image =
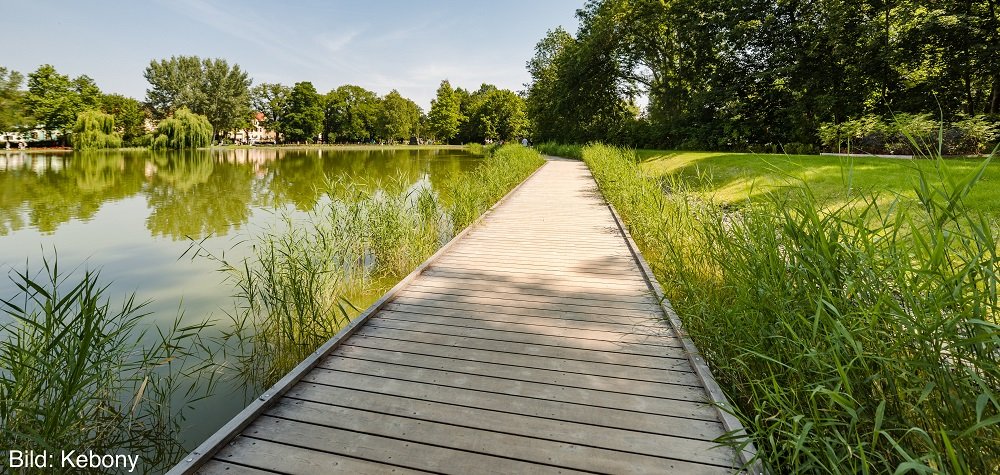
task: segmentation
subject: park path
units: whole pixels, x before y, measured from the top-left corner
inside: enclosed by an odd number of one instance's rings
[[[404,280],[311,358],[174,468],[174,473],[533,473],[732,473],[739,464],[734,451],[712,442],[735,423],[710,402],[723,400],[714,381],[689,341],[676,335],[676,315],[657,298],[659,290],[645,263],[598,190],[588,168],[580,161],[552,159],[469,229]]]

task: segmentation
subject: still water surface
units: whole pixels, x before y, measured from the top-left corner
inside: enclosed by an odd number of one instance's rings
[[[205,248],[238,260],[248,252],[247,240],[257,231],[277,225],[283,213],[306,213],[327,199],[323,190],[327,180],[347,180],[374,188],[388,181],[402,180],[405,187],[438,187],[476,166],[476,156],[459,149],[282,150],[278,149],[241,149],[185,152],[107,152],[48,154],[0,153],[0,297],[9,298],[17,291],[6,277],[9,272],[40,268],[42,257],[57,253],[60,269],[101,269],[101,282],[107,284],[113,306],[132,291],[139,301],[149,300],[150,323],[167,325],[182,311],[185,319],[194,323],[210,315],[223,320],[223,310],[232,306],[232,289],[225,286],[215,264],[205,259],[180,258],[194,240],[204,240]],[[184,439],[190,449],[239,411],[246,402],[238,388],[224,387],[186,412]]]

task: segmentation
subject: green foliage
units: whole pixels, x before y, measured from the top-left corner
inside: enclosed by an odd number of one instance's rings
[[[459,128],[458,141],[465,143],[480,143],[488,141],[515,141],[528,134],[529,124],[526,114],[526,105],[524,100],[514,92],[504,89],[499,89],[490,84],[482,84],[480,89],[472,93],[460,88],[454,91],[460,102],[460,115],[463,119]]]
[[[211,146],[213,134],[212,126],[206,117],[192,112],[186,108],[181,108],[174,113],[172,117],[161,120],[154,134],[152,145],[154,149],[187,149]]]
[[[461,112],[461,98],[456,94],[449,81],[443,80],[436,93],[436,98],[432,101],[429,116],[429,127],[432,134],[439,140],[447,143],[458,134],[460,125],[463,119]]]
[[[20,89],[24,79],[23,74],[0,66],[0,132],[8,132],[24,126],[33,125],[28,117],[24,102],[26,94]]]
[[[284,134],[285,141],[312,143],[322,130],[324,116],[322,99],[311,82],[299,82],[294,85],[289,95],[284,114],[279,131]]]
[[[393,90],[382,99],[377,121],[377,129],[378,137],[389,142],[403,142],[420,135],[419,126],[420,117],[422,113],[419,107],[412,101],[401,96],[397,90]]]
[[[867,116],[837,124],[825,123],[820,126],[819,135],[821,142],[826,149],[831,151],[882,154],[908,154],[921,155],[928,150],[936,150],[940,142],[942,153],[952,155],[983,153],[1000,135],[996,125],[983,116],[967,117],[959,115],[957,121],[943,126],[932,118],[930,114],[911,114],[901,113],[888,120],[874,115]]]
[[[325,99],[324,120],[324,134],[327,142],[366,143],[375,138],[380,106],[380,102],[377,94],[359,86],[351,85],[343,85],[328,93]]]
[[[553,142],[545,142],[540,144],[536,144],[534,148],[543,154],[548,155],[567,158],[582,159],[582,155],[584,147],[579,145],[564,144],[560,144]]]
[[[249,115],[251,81],[247,73],[237,65],[230,66],[224,59],[202,59],[196,56],[174,56],[169,59],[151,62],[143,74],[151,86],[147,91],[147,100],[157,118],[167,117],[182,108],[186,108],[197,114],[207,117],[215,131],[221,133],[239,128]]]
[[[67,131],[76,121],[77,115],[84,110],[98,107],[101,93],[90,77],[82,76],[71,80],[68,76],[60,74],[50,65],[43,65],[28,75],[27,92],[24,101],[28,113],[39,121],[46,128],[52,130]]]
[[[95,110],[87,110],[80,113],[74,126],[71,141],[75,149],[80,150],[119,148],[122,144],[122,138],[116,130],[114,116]]]
[[[147,113],[143,105],[138,100],[118,94],[109,94],[101,96],[101,111],[114,116],[116,131],[120,133],[123,143],[127,146],[141,146],[142,137],[146,134],[145,123]]]
[[[265,118],[265,122],[264,126],[271,130],[279,131],[283,127],[282,123],[287,106],[288,100],[291,93],[291,88],[280,84],[272,83],[261,83],[251,89],[250,94],[251,103],[254,110],[263,113]]]
[[[908,0],[875,3],[856,0],[829,2],[738,2],[730,0],[676,0],[668,1],[592,0],[578,10],[579,28],[574,36],[560,29],[548,32],[537,44],[535,57],[529,61],[528,107],[536,140],[583,143],[593,140],[668,149],[747,150],[750,146],[797,143],[819,145],[818,126],[892,112],[919,115],[942,110],[945,121],[955,121],[959,114],[991,116],[1000,113],[1000,58],[994,45],[1000,42],[1000,18],[994,0],[955,2]],[[643,116],[632,115],[637,94],[649,99]]]
[[[99,285],[99,274],[87,271],[74,282],[59,271],[57,259],[44,261],[44,271],[38,275],[26,269],[10,276],[19,296],[0,300],[0,306],[11,321],[0,327],[0,369],[0,443],[5,447],[31,447],[56,453],[69,447],[81,447],[100,453],[124,453],[141,456],[146,470],[163,469],[187,452],[177,438],[181,417],[171,406],[171,397],[177,388],[175,378],[184,370],[187,353],[180,349],[193,344],[202,325],[181,328],[176,321],[173,328],[154,337],[140,329],[147,315],[131,295],[115,307],[106,296],[107,288]]]
[[[986,160],[969,176],[952,176],[945,161],[937,160],[933,175],[922,174],[917,187],[917,206],[857,194],[843,207],[823,209],[806,186],[760,197],[738,209],[718,207],[687,191],[693,185],[680,180],[660,180],[643,174],[632,151],[591,145],[582,151],[605,196],[620,211],[688,329],[732,402],[767,468],[784,473],[995,473],[1000,457],[1000,402],[995,391],[1000,384],[998,306],[997,224],[968,210],[963,203],[990,161]]]

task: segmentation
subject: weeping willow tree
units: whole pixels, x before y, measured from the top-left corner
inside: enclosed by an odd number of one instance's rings
[[[206,117],[192,112],[186,108],[181,108],[175,112],[172,117],[162,120],[155,131],[153,145],[153,149],[180,149],[205,147],[210,145],[213,135],[213,128]]]
[[[78,114],[71,138],[73,146],[78,150],[87,150],[109,148],[118,148],[122,146],[122,139],[120,134],[115,131],[115,121],[114,116],[95,110],[86,110]]]

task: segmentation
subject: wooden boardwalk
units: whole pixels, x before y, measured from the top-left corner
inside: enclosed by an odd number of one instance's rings
[[[447,246],[292,373],[175,468],[174,473],[413,473],[732,473],[739,464],[735,452],[712,441],[737,424],[708,402],[722,397],[688,341],[676,336],[672,312],[657,301],[658,287],[648,280],[648,270],[582,162],[552,159],[479,222]]]

